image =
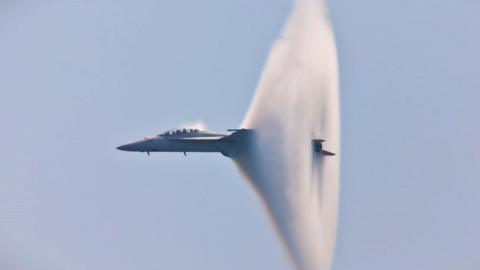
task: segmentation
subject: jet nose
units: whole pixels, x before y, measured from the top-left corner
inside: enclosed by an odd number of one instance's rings
[[[123,145],[117,147],[118,150],[126,151],[141,152],[145,152],[150,150],[150,142],[147,140],[142,140],[140,141],[139,141]]]
[[[141,141],[140,142],[136,142],[123,145],[122,145],[116,148],[119,150],[126,151],[143,151],[143,149],[145,146],[145,142]]]
[[[128,143],[127,145],[123,145],[119,146],[116,148],[117,150],[128,151],[127,148],[128,150]]]

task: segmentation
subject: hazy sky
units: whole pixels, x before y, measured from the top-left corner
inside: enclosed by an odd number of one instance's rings
[[[213,0],[195,1],[108,1],[71,0],[29,1],[0,1],[0,205],[0,268],[9,270],[112,269],[289,269],[289,265],[254,193],[237,172],[232,162],[219,154],[154,154],[150,156],[116,151],[116,146],[201,118],[213,131],[238,127],[248,107],[272,41],[277,37],[291,8],[290,0],[238,1]],[[342,183],[339,231],[333,270],[370,269],[474,270],[480,268],[480,127],[479,123],[480,55],[480,2],[472,0],[331,1],[330,5],[340,56],[342,131]]]

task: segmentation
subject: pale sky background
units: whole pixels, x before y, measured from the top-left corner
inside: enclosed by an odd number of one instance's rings
[[[291,8],[291,0],[210,0],[162,1],[86,0],[12,1],[0,0],[0,237],[0,268],[5,270],[162,269],[289,269],[289,264],[252,190],[240,177],[232,162],[219,154],[154,154],[150,156],[116,151],[116,146],[201,118],[213,131],[238,127],[249,105],[271,44],[281,30]],[[331,0],[330,5],[339,51],[341,83],[342,141],[342,181],[340,219],[333,270],[368,269],[474,270],[480,268],[480,52],[480,2],[473,0],[409,0],[399,1],[369,0],[361,1]]]

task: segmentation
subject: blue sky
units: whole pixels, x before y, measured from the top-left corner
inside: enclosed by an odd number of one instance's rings
[[[291,8],[291,2],[286,0],[244,1],[45,1],[25,1],[0,3],[0,165],[0,267],[7,269],[290,269],[285,256],[252,190],[240,177],[231,161],[216,154],[193,154],[186,158],[179,154],[156,154],[149,157],[115,150],[116,146],[190,121],[203,120],[213,131],[238,127],[248,107],[272,41],[277,37]],[[342,181],[340,219],[334,269],[478,269],[480,265],[479,246],[480,164],[479,90],[480,4],[473,0],[379,1],[337,1],[329,1],[340,58],[342,130]]]

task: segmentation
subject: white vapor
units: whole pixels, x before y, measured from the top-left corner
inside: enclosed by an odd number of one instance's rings
[[[297,0],[292,14],[287,23],[282,36],[274,43],[255,96],[241,128],[256,129],[256,139],[251,150],[234,158],[237,165],[258,193],[265,206],[280,237],[284,242],[293,263],[298,269],[307,270],[315,269],[322,270],[330,269],[335,242],[339,191],[339,102],[336,48],[326,6],[323,0]],[[326,139],[323,145],[326,150],[336,153],[336,156],[319,156],[313,153],[311,139]]]
[[[178,128],[188,128],[202,130],[208,130],[208,128],[207,126],[204,122],[200,120],[197,120],[193,122],[189,122],[181,124]]]

